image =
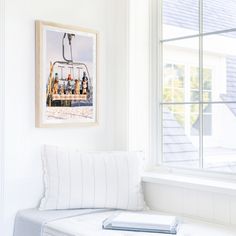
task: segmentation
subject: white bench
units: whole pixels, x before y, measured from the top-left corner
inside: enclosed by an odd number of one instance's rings
[[[123,231],[107,230],[102,230],[102,224],[103,220],[107,218],[114,213],[111,211],[109,212],[94,213],[92,214],[79,216],[58,220],[52,222],[48,222],[44,228],[44,232],[43,236],[99,236],[127,236],[131,235],[150,236],[168,236],[165,234],[150,233],[132,232]],[[236,236],[236,229],[230,228],[220,225],[209,223],[203,221],[193,220],[185,218],[182,218],[177,236]]]

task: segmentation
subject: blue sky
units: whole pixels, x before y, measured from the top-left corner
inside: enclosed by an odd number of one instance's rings
[[[93,59],[93,38],[88,36],[79,35],[75,35],[72,40],[73,54],[73,60],[77,62],[82,62],[88,65],[90,75],[91,75],[92,78],[93,72],[93,67],[92,69]],[[46,37],[46,49],[47,53],[46,57],[47,63],[47,68],[49,68],[50,62],[50,61],[54,62],[55,61],[62,61],[64,60],[62,54],[62,40],[64,33],[50,30],[47,30]],[[65,41],[65,55],[67,59],[70,59],[70,53],[68,41],[66,36]],[[55,68],[54,72],[59,72],[60,74],[60,70],[57,71],[57,68]],[[68,72],[69,71],[65,71],[64,75],[67,76]],[[77,72],[77,70],[74,71]]]

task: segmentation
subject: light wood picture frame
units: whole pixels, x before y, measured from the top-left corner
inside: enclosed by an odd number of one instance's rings
[[[93,30],[85,29],[80,27],[64,25],[42,21],[36,21],[36,110],[35,119],[36,123],[36,127],[49,127],[88,126],[97,124],[98,110],[97,83],[98,85],[98,32]]]

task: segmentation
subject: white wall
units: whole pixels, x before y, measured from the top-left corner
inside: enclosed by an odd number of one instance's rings
[[[24,208],[35,207],[43,191],[40,152],[40,147],[43,143],[76,146],[83,150],[90,149],[102,150],[121,149],[126,149],[127,137],[125,130],[127,126],[127,58],[126,54],[127,44],[126,10],[126,0],[53,0],[49,1],[43,0],[6,0],[5,23],[6,27],[5,42],[5,49],[6,53],[5,60],[5,118],[5,176],[5,223],[4,232],[0,236],[8,236],[12,235],[14,216],[18,210]],[[100,31],[100,72],[99,79],[100,109],[99,126],[95,127],[81,128],[47,129],[36,129],[34,123],[35,106],[34,102],[35,88],[35,32],[34,23],[36,19],[80,26],[94,29]]]
[[[114,81],[113,88],[115,93],[111,95],[114,96],[114,103],[112,103],[113,113],[115,119],[114,136],[115,149],[128,149],[128,137],[127,133],[128,121],[128,102],[129,104],[128,95],[128,23],[128,6],[129,0],[114,0],[110,1],[108,0],[109,4],[113,5],[110,11],[108,20],[109,24],[109,36],[110,34],[109,42],[110,44],[107,49],[110,56],[109,59],[113,66],[114,67],[107,67],[110,72],[108,76],[108,80]],[[111,98],[105,94],[105,99],[109,100]],[[110,19],[115,19],[115,21],[111,22],[110,23]]]
[[[128,129],[128,146],[130,150],[139,150],[143,151],[148,152],[148,146],[149,136],[148,131],[149,109],[149,104],[148,106],[149,98],[149,1],[145,0],[130,0],[129,9],[129,78],[129,82],[128,86],[129,90],[129,105],[128,114],[129,118]]]

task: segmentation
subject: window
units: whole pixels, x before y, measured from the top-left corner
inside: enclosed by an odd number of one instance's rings
[[[162,94],[158,97],[159,110],[161,114],[158,132],[161,144],[162,165],[177,167],[206,169],[211,171],[236,173],[236,27],[236,14],[236,1],[231,1],[231,5],[221,0],[162,0],[162,7],[159,13],[162,17],[157,28],[163,29],[159,31],[158,48],[160,52],[158,60],[159,76],[159,85],[158,94]]]
[[[199,68],[197,67],[187,65],[164,63],[163,76],[163,83],[164,81],[163,90],[163,97],[164,101],[171,102],[175,101],[180,102],[191,100],[197,102],[198,102],[199,98],[198,77]],[[185,116],[183,111],[176,110],[174,105],[168,107],[178,122],[183,126],[185,130],[189,130],[190,134],[188,135],[196,135],[197,133],[196,129],[199,130],[200,124],[198,113],[198,104],[192,104],[189,110],[187,110]],[[203,96],[210,101],[211,99],[211,81],[212,77],[211,73],[211,69],[205,68],[203,69],[206,79],[203,90]],[[210,105],[205,105],[203,110],[204,118],[207,123],[203,130],[203,135],[211,135],[211,112]],[[191,73],[187,73],[188,70]],[[186,92],[190,90],[190,93]],[[191,98],[187,97],[191,95]],[[188,121],[188,117],[191,119]],[[183,122],[186,120],[188,122]]]

